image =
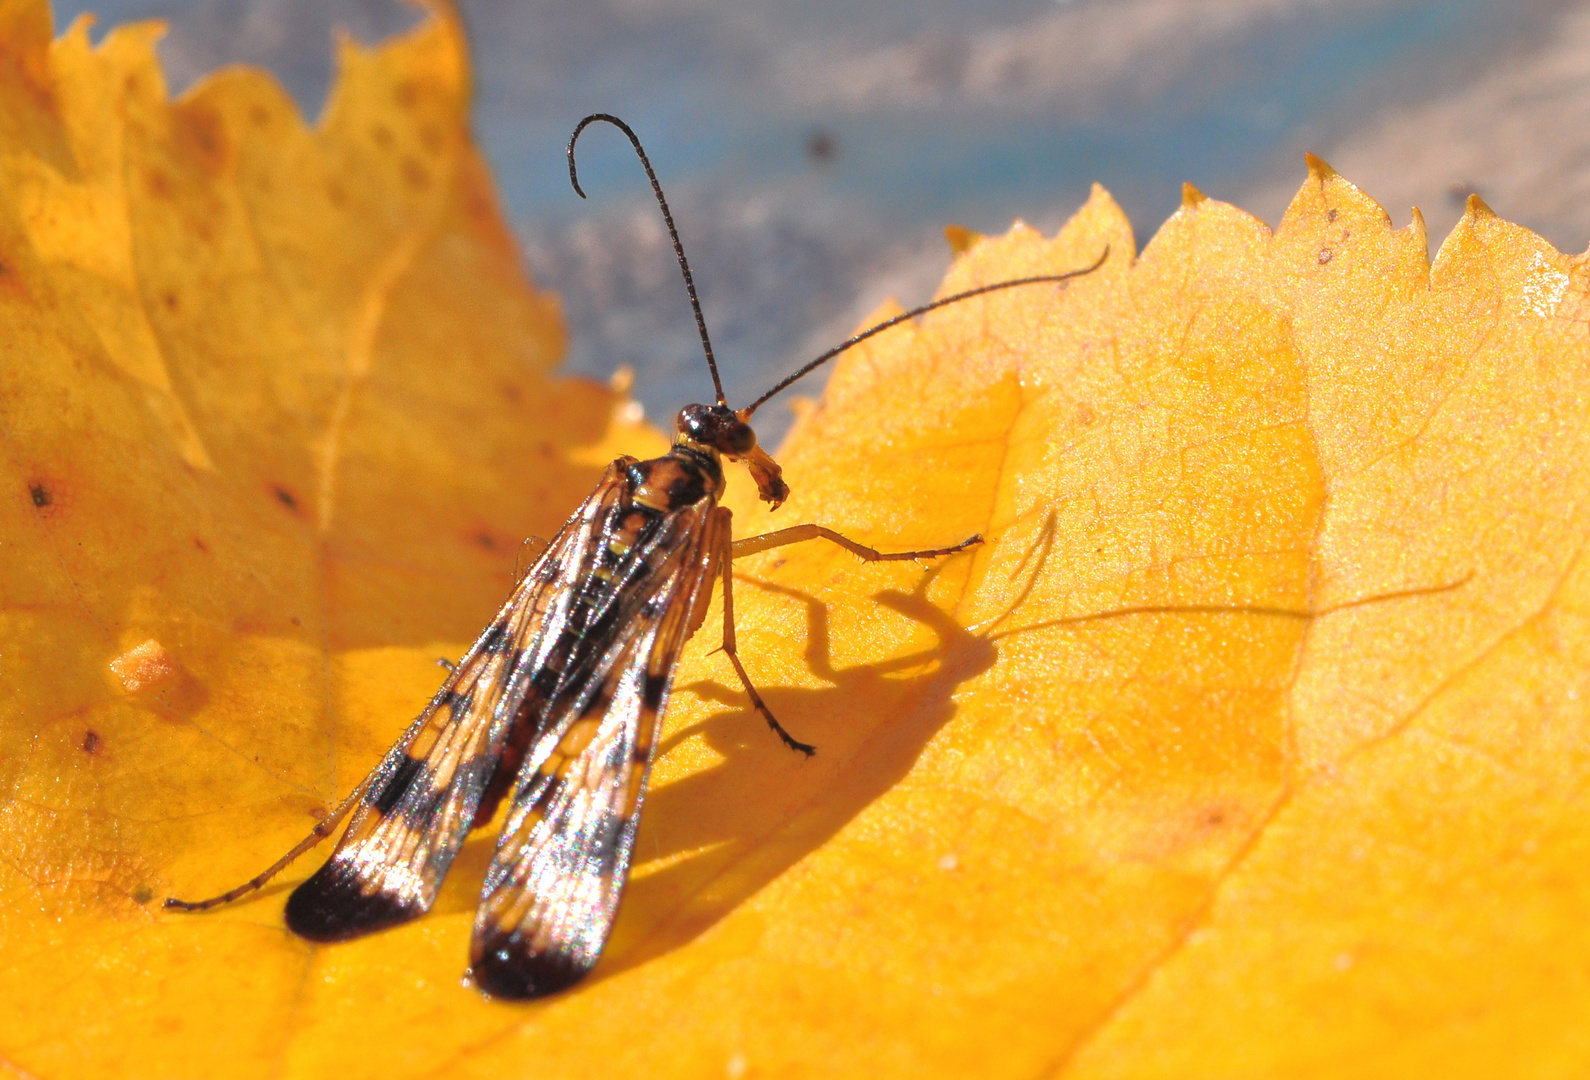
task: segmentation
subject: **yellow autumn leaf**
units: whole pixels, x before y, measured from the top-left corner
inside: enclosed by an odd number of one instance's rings
[[[930,566],[866,565],[817,543],[766,553],[737,567],[740,652],[786,726],[821,749],[810,762],[784,750],[749,709],[716,645],[716,608],[681,665],[622,914],[601,966],[575,991],[533,1006],[491,1003],[459,984],[489,833],[471,838],[427,918],[350,944],[313,947],[282,926],[282,899],[323,857],[309,855],[259,896],[199,917],[162,912],[159,900],[236,885],[286,849],[378,759],[508,590],[520,536],[551,533],[614,454],[659,448],[609,391],[548,374],[562,344],[554,306],[529,290],[465,122],[469,80],[458,26],[445,8],[412,35],[368,52],[347,44],[326,121],[312,130],[264,75],[232,71],[169,103],[145,26],[113,31],[96,50],[80,25],[52,45],[42,0],[0,0],[0,471],[0,951],[0,1071],[28,1077],[1005,1076],[1118,1077],[1579,1075],[1590,1060],[1577,1029],[1590,946],[1586,603],[1590,298],[1585,266],[1474,202],[1431,265],[1420,220],[1398,232],[1370,199],[1318,161],[1277,230],[1193,192],[1138,257],[1127,221],[1101,190],[1053,240],[1022,228],[985,240],[960,231],[944,292],[1112,257],[1091,277],[973,300],[886,333],[844,358],[779,455],[795,494],[771,517],[736,473],[730,495],[739,536],[811,520],[884,548],[935,546],[981,532],[984,546]]]

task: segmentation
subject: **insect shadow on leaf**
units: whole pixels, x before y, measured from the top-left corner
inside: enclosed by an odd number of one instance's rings
[[[1121,606],[1048,619],[995,632],[995,628],[1016,614],[1032,596],[1056,543],[1057,515],[1051,509],[1045,513],[1043,523],[1008,576],[1013,581],[1026,572],[1026,582],[999,615],[967,628],[991,641],[1041,630],[1143,616],[1168,615],[1246,615],[1307,621],[1350,609],[1413,598],[1433,596],[1456,591],[1469,583],[1475,577],[1472,570],[1457,579],[1434,585],[1421,585],[1375,593],[1314,609],[1243,603],[1209,604],[1156,604]]]
[[[721,712],[664,740],[663,752],[691,739],[703,739],[722,761],[663,786],[651,796],[654,815],[639,852],[643,874],[629,886],[635,909],[647,916],[620,923],[599,976],[616,975],[688,944],[841,830],[909,773],[928,742],[954,717],[956,688],[989,670],[997,660],[1000,640],[1046,629],[1157,615],[1223,615],[1304,620],[1359,606],[1452,592],[1473,578],[1362,597],[1313,612],[1263,605],[1147,605],[1110,609],[996,630],[1020,610],[1037,588],[1056,543],[1056,519],[1051,510],[1009,575],[1022,585],[998,616],[977,627],[965,628],[926,597],[941,568],[930,569],[911,592],[881,590],[870,599],[930,629],[938,640],[932,647],[887,660],[840,668],[833,663],[828,603],[800,589],[736,574],[748,586],[795,600],[807,606],[804,666],[827,686],[768,691],[769,704],[803,728],[816,726],[826,745],[845,740],[811,766],[787,770],[771,785],[748,733],[749,713],[732,687],[706,679],[682,688],[702,698],[740,709]],[[643,873],[647,861],[661,864],[654,873]],[[1258,822],[1234,823],[1257,829]]]
[[[823,753],[810,763],[782,769],[770,784],[763,755],[747,735],[750,713],[732,687],[708,679],[683,687],[698,697],[731,707],[669,737],[662,749],[701,738],[722,760],[670,783],[650,795],[652,812],[638,856],[661,866],[630,883],[634,909],[645,916],[622,922],[598,976],[614,975],[688,944],[809,853],[816,850],[907,775],[928,743],[956,714],[956,688],[991,668],[998,655],[992,641],[968,631],[927,596],[938,568],[934,568],[908,592],[885,588],[868,598],[932,632],[933,645],[890,659],[841,667],[834,663],[828,603],[804,591],[770,581],[746,580],[747,586],[799,602],[806,607],[804,661],[811,674],[828,685],[768,690],[769,704],[822,739]]]

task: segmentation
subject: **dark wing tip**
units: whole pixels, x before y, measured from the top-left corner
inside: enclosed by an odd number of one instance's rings
[[[568,989],[583,978],[590,970],[591,964],[567,952],[558,951],[539,953],[527,953],[522,945],[506,938],[500,938],[473,961],[469,974],[476,987],[494,999],[525,1000],[543,997]]]
[[[347,940],[403,923],[424,914],[424,908],[404,902],[388,893],[363,894],[356,877],[344,872],[334,859],[296,888],[287,901],[285,915],[288,928],[303,938],[319,942],[335,942]]]

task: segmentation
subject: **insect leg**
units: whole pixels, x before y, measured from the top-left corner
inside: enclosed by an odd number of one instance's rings
[[[172,897],[166,898],[162,907],[189,912],[204,911],[233,901],[261,888],[276,876],[300,855],[317,845],[332,832],[363,795],[374,774],[359,784],[333,811],[318,822],[307,836],[268,868],[245,883],[219,895],[199,901],[185,901]]]
[[[902,552],[885,553],[852,540],[833,530],[814,524],[804,524],[732,542],[731,557],[738,558],[783,546],[815,539],[826,539],[867,561],[909,560],[942,556],[955,553],[982,542],[980,533],[950,547]]]
[[[713,558],[720,564],[722,580],[724,619],[721,649],[728,657],[754,706],[786,746],[810,757],[816,753],[816,747],[797,740],[786,731],[770,710],[751,681],[737,653],[734,624],[732,592],[732,562],[734,545],[731,540],[729,531],[726,527],[722,532],[723,545]]]
[[[332,812],[318,822],[307,836],[265,870],[241,885],[216,896],[198,901],[185,901],[172,897],[165,898],[164,908],[192,912],[202,911],[228,903],[258,890],[276,876],[300,855],[317,845],[335,830],[338,824],[356,807],[381,770],[377,769],[366,776]],[[430,706],[414,720],[399,741],[398,746],[405,749],[411,746],[430,722],[436,705],[451,686],[449,681]],[[365,810],[361,810],[354,820],[362,820]]]

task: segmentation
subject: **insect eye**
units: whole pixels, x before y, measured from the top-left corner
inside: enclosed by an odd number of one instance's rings
[[[676,430],[697,440],[703,440],[705,435],[705,426],[702,407],[698,405],[690,405],[681,410],[676,419]]]
[[[722,446],[729,453],[736,455],[743,455],[757,446],[757,440],[753,430],[749,425],[742,422],[736,422],[723,433]]]

